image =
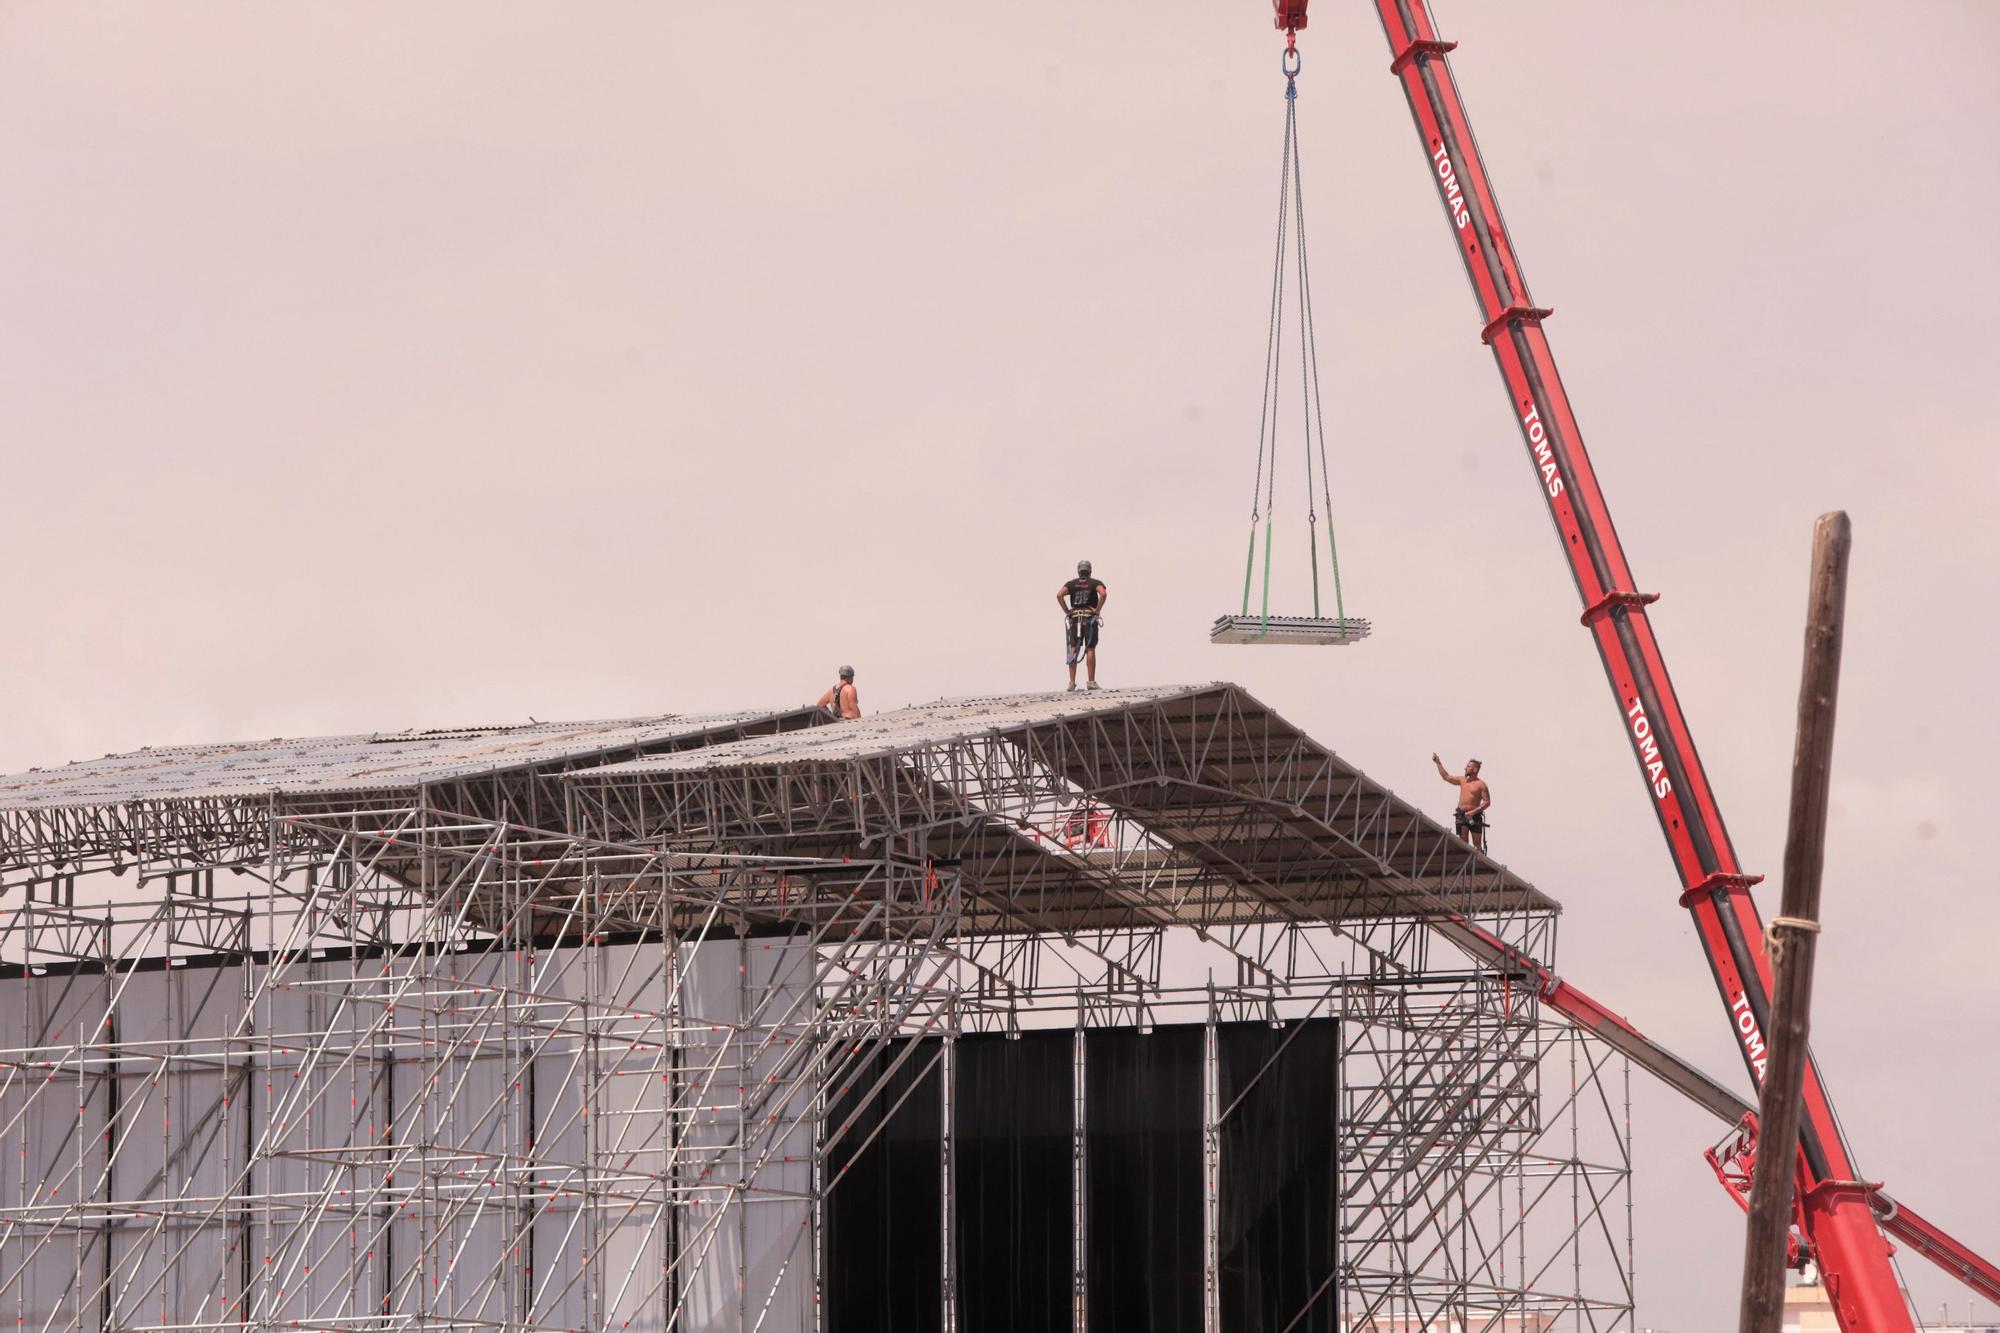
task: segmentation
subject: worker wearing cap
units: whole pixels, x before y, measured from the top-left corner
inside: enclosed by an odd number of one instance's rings
[[[1486,811],[1491,805],[1490,791],[1485,781],[1480,778],[1481,762],[1477,759],[1467,760],[1462,777],[1451,774],[1444,768],[1438,755],[1433,753],[1432,758],[1440,777],[1448,783],[1458,787],[1460,794],[1455,812],[1455,830],[1460,838],[1482,852],[1486,849],[1487,818]]]
[[[820,697],[817,706],[839,719],[855,719],[861,716],[856,688],[854,684],[854,668],[850,665],[842,665],[839,670],[837,682]]]
[[[1093,690],[1100,688],[1096,678],[1096,653],[1101,625],[1101,613],[1108,599],[1105,584],[1093,578],[1091,561],[1083,560],[1077,565],[1077,577],[1064,583],[1058,590],[1057,601],[1065,616],[1066,658],[1069,679],[1067,690],[1077,690],[1077,668],[1080,658],[1087,668],[1087,688]]]

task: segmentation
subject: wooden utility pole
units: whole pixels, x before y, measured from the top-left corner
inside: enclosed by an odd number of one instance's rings
[[[1820,896],[1851,528],[1846,513],[1823,514],[1816,522],[1783,875],[1781,914],[1767,926],[1767,947],[1774,973],[1768,1036],[1769,1059],[1760,1095],[1758,1146],[1749,1206],[1739,1333],[1778,1333],[1782,1319],[1787,1243],[1797,1171],[1799,1127]]]

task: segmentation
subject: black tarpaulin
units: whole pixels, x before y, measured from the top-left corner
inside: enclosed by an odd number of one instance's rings
[[[1129,1029],[1092,1030],[1086,1037],[1086,1248],[1088,1327],[1092,1333],[1197,1333],[1201,1326],[1202,1260],[1201,1144],[1204,1031],[1190,1026],[1159,1029],[1149,1034]]]
[[[911,1044],[899,1041],[860,1062],[847,1086],[852,1090],[834,1104],[830,1127],[848,1126],[828,1155],[827,1174],[825,1290],[829,1333],[937,1333],[942,1327],[942,1082],[937,1059],[940,1042],[920,1041],[877,1093],[863,1105],[868,1090]]]
[[[1336,1137],[1340,1028],[1334,1020],[1313,1020],[1276,1030],[1265,1024],[1235,1024],[1218,1027],[1218,1111],[1221,1115],[1218,1244],[1221,1327],[1231,1333],[1339,1333],[1338,1293],[1332,1280],[1337,1260],[1338,1183]]]
[[[1021,1333],[1072,1328],[1073,1275],[1074,1032],[1063,1030],[1025,1033],[1018,1038],[979,1036],[961,1038],[955,1047],[954,1136],[954,1233],[956,1238],[958,1327],[966,1333]]]

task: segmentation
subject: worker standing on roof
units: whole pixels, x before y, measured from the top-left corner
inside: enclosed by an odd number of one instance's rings
[[[1077,577],[1064,583],[1058,590],[1057,600],[1066,617],[1066,660],[1069,678],[1067,689],[1073,692],[1077,687],[1076,675],[1079,658],[1087,665],[1087,688],[1093,690],[1100,688],[1096,678],[1096,653],[1101,625],[1101,613],[1108,600],[1106,585],[1092,576],[1091,561],[1083,560],[1077,565]]]
[[[1440,777],[1445,781],[1459,788],[1460,794],[1455,813],[1455,830],[1461,838],[1483,853],[1486,849],[1487,823],[1485,813],[1491,803],[1489,786],[1478,776],[1482,766],[1478,759],[1468,759],[1461,777],[1446,771],[1435,751],[1431,757]]]
[[[861,716],[858,700],[858,693],[854,684],[854,668],[850,665],[843,665],[839,670],[837,682],[820,697],[817,706],[840,719],[855,719]]]

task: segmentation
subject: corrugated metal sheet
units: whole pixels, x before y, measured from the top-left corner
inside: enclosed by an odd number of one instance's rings
[[[117,804],[130,801],[259,796],[278,793],[403,790],[425,783],[529,767],[670,742],[782,715],[769,709],[737,712],[400,732],[161,747],[0,777],[0,809],[19,810]]]
[[[847,720],[807,730],[753,738],[705,748],[698,754],[661,754],[590,769],[576,776],[587,778],[649,772],[681,772],[804,761],[838,761],[883,755],[920,747],[929,742],[1027,726],[1193,695],[1226,686],[1215,683],[1086,691],[1012,694],[943,700]]]
[[[1108,804],[1123,807],[1152,835],[1210,867],[1279,889],[1298,906],[1338,918],[1457,911],[1555,910],[1555,902],[1230,683],[1008,695],[938,701],[792,733],[763,736],[574,770],[564,780],[582,784],[699,783],[734,770],[881,761],[909,764],[920,752],[986,736],[1011,736],[1069,719],[1129,712],[1132,728],[1111,727],[1107,749],[1123,756],[1117,774],[1128,784]],[[972,876],[1011,901],[1024,871],[1053,857],[1064,868],[1084,860],[1043,840],[1053,831],[1020,824],[1020,811],[1005,808],[995,820],[959,834],[965,840],[949,853]],[[787,806],[760,808],[761,788],[746,788],[731,816],[746,822],[736,835],[757,841],[757,819],[768,818],[772,830],[761,847],[803,853],[795,838],[849,837],[855,829],[789,832],[793,811]],[[1107,776],[1086,754],[1057,746],[1045,758],[1083,801]],[[1044,913],[1087,910],[1104,901],[1101,885],[1051,882],[1035,891]],[[1238,731],[1210,749],[1205,739],[1231,710],[1243,710]],[[851,854],[858,848],[814,842],[810,855]],[[949,787],[951,777],[918,764],[919,780]],[[1130,783],[1155,771],[1165,780],[1157,786]],[[989,793],[964,796],[968,806],[980,807]],[[1023,837],[1035,855],[1023,860]]]

